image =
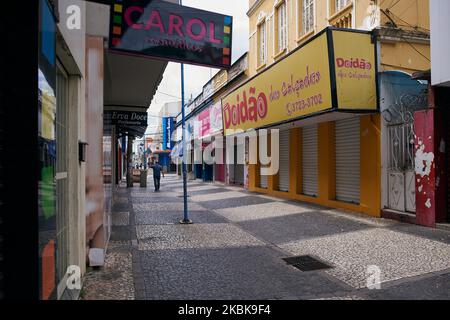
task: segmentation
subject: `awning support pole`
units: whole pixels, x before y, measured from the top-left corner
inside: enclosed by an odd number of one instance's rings
[[[127,150],[127,187],[133,187],[133,175],[132,170],[133,172],[132,165],[132,155],[133,137],[130,135],[128,135]]]
[[[182,110],[182,139],[183,153],[182,164],[183,186],[184,210],[184,215],[183,220],[180,221],[181,224],[192,224],[192,222],[189,218],[187,198],[187,176],[186,161],[187,157],[186,148],[185,123],[185,105],[184,72],[184,64],[181,64],[181,88]],[[180,1],[181,6],[181,0]]]
[[[183,186],[184,210],[184,215],[183,220],[180,221],[181,224],[192,224],[192,222],[189,218],[187,199],[187,179],[186,158],[187,160],[186,151],[186,147],[185,124],[185,99],[184,76],[184,65],[185,64],[181,63],[181,89],[182,111],[182,139],[183,153],[182,164]],[[179,4],[182,5],[182,0],[179,0]]]

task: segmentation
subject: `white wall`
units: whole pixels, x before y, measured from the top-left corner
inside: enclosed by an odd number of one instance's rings
[[[67,205],[68,211],[68,238],[69,242],[68,257],[68,265],[75,265],[80,267],[83,276],[86,269],[86,242],[85,191],[85,164],[79,161],[78,154],[78,141],[85,141],[85,73],[86,39],[85,35],[86,29],[86,2],[79,0],[58,0],[60,20],[58,24],[58,29],[61,36],[57,42],[57,55],[63,67],[68,73],[69,88],[68,93],[68,110],[69,114],[67,126],[68,136],[67,146],[68,160],[67,166],[68,182],[68,201]],[[76,298],[77,292],[69,292],[70,298]],[[63,282],[60,293],[66,287]],[[73,5],[77,8],[69,8]],[[79,23],[79,27],[74,25]]]
[[[450,25],[450,1],[446,0],[430,0],[430,13],[431,35],[432,81],[432,85],[439,85],[450,86],[450,61],[449,57],[450,53],[450,39],[449,35]]]
[[[84,77],[85,61],[85,44],[86,22],[86,2],[79,0],[59,0],[58,4],[59,8],[60,21],[58,24],[58,28],[75,62],[75,65],[71,66],[69,61],[66,62],[67,71],[72,74],[79,74]],[[79,22],[79,29],[77,25]]]

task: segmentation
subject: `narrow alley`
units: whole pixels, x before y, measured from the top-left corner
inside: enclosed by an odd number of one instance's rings
[[[107,251],[105,268],[88,270],[83,288],[82,299],[160,299],[164,300],[201,299],[344,299],[448,299],[450,290],[450,232],[364,216],[352,213],[251,193],[237,187],[195,181],[188,184],[190,217],[195,223],[191,225],[179,225],[179,221],[183,216],[182,181],[177,175],[166,175],[161,182],[161,192],[154,192],[150,175],[147,188],[119,186],[117,201],[113,208],[111,237]],[[323,270],[301,271],[282,259],[306,254],[317,259],[329,266]],[[372,290],[367,288],[368,267],[375,265],[381,270],[381,288]]]

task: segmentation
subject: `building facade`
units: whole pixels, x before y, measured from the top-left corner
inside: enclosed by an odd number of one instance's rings
[[[450,3],[444,0],[430,1],[431,39],[431,98],[433,109],[428,112],[427,116],[429,127],[433,128],[432,136],[434,143],[431,145],[426,145],[424,152],[430,152],[435,154],[436,160],[436,165],[432,168],[433,174],[429,186],[421,192],[431,192],[430,197],[424,198],[425,203],[429,202],[430,206],[426,205],[421,207],[426,217],[426,221],[428,225],[450,223],[450,132],[449,128],[450,122],[450,64],[447,58],[450,51],[450,46],[446,32],[450,26],[450,23],[446,17],[450,14]],[[447,180],[447,184],[441,182]]]
[[[189,179],[201,179],[205,181],[212,181],[239,185],[243,186],[245,178],[244,165],[234,165],[226,162],[226,142],[223,136],[222,98],[247,79],[248,61],[247,53],[238,58],[229,70],[221,70],[207,83],[204,86],[201,94],[186,104],[186,136],[187,170]],[[176,126],[174,139],[177,143],[174,154],[173,160],[177,165],[177,172],[181,176],[181,158],[176,156],[181,154],[182,122],[181,113],[176,118]],[[210,147],[213,159],[208,160],[204,158],[205,150],[209,145]]]
[[[86,112],[85,90],[86,82],[85,54],[86,12],[86,3],[76,2],[83,18],[80,22],[80,29],[75,31],[68,28],[66,8],[72,3],[68,1],[49,2],[39,1],[40,12],[39,97],[39,119],[38,128],[40,159],[39,209],[40,299],[72,299],[77,297],[77,291],[67,291],[68,269],[72,266],[79,266],[81,275],[86,271],[86,259],[85,186],[86,164],[79,151],[86,139],[86,124],[84,116]]]
[[[118,6],[111,11],[110,5],[92,1],[62,0],[55,1],[39,0],[39,81],[38,85],[39,99],[37,136],[39,140],[39,185],[38,192],[39,214],[39,299],[77,299],[80,292],[80,286],[87,266],[104,266],[105,253],[111,234],[111,209],[115,202],[116,191],[125,172],[130,172],[131,156],[131,143],[136,137],[143,136],[147,126],[147,110],[168,62],[118,54],[108,49],[108,41],[110,33],[110,15],[120,15]]]
[[[249,127],[256,129],[266,128],[279,129],[279,173],[267,176],[261,174],[261,163],[249,166],[249,190],[359,212],[378,217],[385,211],[393,211],[404,214],[415,215],[415,185],[413,145],[406,137],[414,133],[412,119],[404,116],[414,111],[428,108],[426,86],[421,82],[409,79],[412,73],[429,69],[430,64],[429,39],[429,1],[397,1],[394,6],[385,1],[346,0],[250,0],[248,13],[250,27],[249,42],[249,85],[288,78],[291,72],[310,74],[313,67],[330,46],[334,46],[333,55],[325,63],[342,72],[337,71],[337,82],[343,81],[346,73],[348,82],[354,73],[347,71],[354,67],[366,68],[365,72],[359,72],[362,79],[368,79],[370,69],[362,61],[364,46],[374,46],[376,54],[370,65],[377,71],[370,80],[369,86],[376,86],[377,105],[374,110],[370,99],[358,100],[357,95],[347,95],[348,99],[343,103],[347,110],[331,113],[327,116],[320,115],[320,107],[302,106],[297,118],[287,115],[276,117]],[[393,87],[404,74],[414,88],[413,92],[394,92]],[[268,87],[266,92],[269,100],[278,100],[276,89]],[[321,39],[322,30],[332,27],[341,29],[341,33],[330,28],[325,33],[334,33],[326,39]],[[401,114],[399,122],[388,122],[390,114]],[[366,42],[359,46],[358,35],[367,35]],[[361,81],[355,81],[349,85],[352,92]],[[317,92],[325,96],[330,89],[323,88]],[[297,54],[297,62],[285,62]],[[275,103],[273,108],[282,108],[286,105]],[[394,102],[387,107],[385,102],[388,98]],[[346,48],[335,47],[346,41]],[[322,51],[307,47],[322,46]],[[244,129],[250,128],[240,125],[234,127]],[[281,96],[286,94],[280,86]],[[338,95],[344,92],[338,88]],[[397,75],[392,82],[392,74]],[[362,31],[352,33],[344,31]]]

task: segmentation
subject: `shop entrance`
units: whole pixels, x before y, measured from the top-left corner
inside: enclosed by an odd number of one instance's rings
[[[234,147],[234,158],[232,164],[229,165],[229,183],[231,184],[243,186],[245,181],[244,176],[244,166],[242,157],[238,155],[238,148],[244,148],[244,145],[240,144],[240,145],[235,144]],[[239,151],[240,152],[242,152],[242,150]]]
[[[268,176],[266,175],[261,174],[261,171],[263,167],[264,166],[260,164],[259,167],[259,171],[258,173],[260,177],[259,182],[259,187],[263,189],[267,189],[268,187]],[[269,147],[268,140],[267,142],[267,147]]]
[[[216,149],[214,150],[214,156],[219,158],[220,154],[222,159],[220,159],[216,158],[216,162],[214,165],[214,181],[225,182],[225,162],[226,164],[225,153],[226,148],[225,146],[225,142],[224,140],[222,145],[216,145]],[[216,151],[216,150],[220,148],[220,153]],[[217,144],[217,139],[216,142]]]
[[[336,196],[336,200],[356,204],[360,204],[360,121],[359,116],[347,119],[339,120],[335,122],[335,144]]]
[[[288,192],[289,190],[289,155],[290,157],[289,150],[289,130],[280,130],[279,141],[279,191]]]
[[[415,183],[414,160],[414,128],[413,119],[412,115],[405,119],[405,122],[397,125],[389,125],[387,128],[389,142],[388,147],[388,186],[389,184],[388,202],[391,209],[403,212],[415,213],[416,209],[415,200]]]
[[[302,194],[309,196],[317,197],[318,193],[318,167],[317,163],[318,155],[318,128],[316,124],[312,126],[304,127],[302,130],[302,146],[301,150],[302,180]]]

